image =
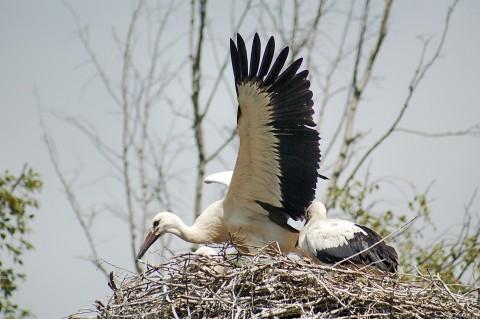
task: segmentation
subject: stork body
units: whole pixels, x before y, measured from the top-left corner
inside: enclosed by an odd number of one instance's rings
[[[164,233],[172,233],[188,241],[195,243],[220,243],[228,241],[231,236],[242,245],[262,246],[268,242],[277,241],[282,251],[287,252],[296,251],[295,244],[298,237],[298,231],[287,223],[289,218],[296,220],[304,219],[305,210],[314,199],[320,159],[319,136],[312,118],[313,112],[312,93],[309,89],[310,83],[307,79],[308,71],[297,72],[303,59],[298,59],[281,72],[288,55],[288,47],[282,49],[277,58],[273,59],[275,44],[273,37],[270,38],[261,57],[261,46],[259,37],[255,33],[249,62],[243,39],[238,35],[236,45],[231,39],[230,48],[235,84],[238,99],[237,128],[240,141],[240,146],[234,170],[231,176],[223,175],[226,179],[219,178],[221,182],[230,181],[228,191],[225,198],[209,206],[197,219],[191,227],[187,226],[175,215],[165,212],[157,214],[152,223],[152,227],[137,257],[141,258],[151,244]]]
[[[344,262],[345,267],[352,264],[356,267],[370,266],[388,272],[396,272],[398,263],[398,256],[394,248],[385,244],[380,236],[375,232],[367,227],[344,220],[327,218],[325,206],[320,202],[315,202],[307,209],[307,222],[304,228],[300,232],[298,246],[312,257],[325,264],[334,264]]]

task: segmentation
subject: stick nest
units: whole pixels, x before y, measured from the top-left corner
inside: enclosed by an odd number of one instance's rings
[[[127,275],[121,282],[116,284],[111,273],[110,287],[114,291],[107,304],[97,301],[93,315],[97,318],[271,318],[381,318],[480,318],[480,306],[475,293],[455,293],[437,276],[426,275],[402,276],[381,275],[346,269],[336,269],[311,263],[305,259],[297,259],[273,253],[266,248],[253,255],[227,254],[222,250],[218,255],[206,256],[191,254],[177,255],[167,262],[157,266],[147,265],[145,272],[140,275]]]

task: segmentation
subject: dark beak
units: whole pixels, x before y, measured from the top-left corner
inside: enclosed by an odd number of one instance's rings
[[[151,245],[161,236],[156,234],[155,233],[152,229],[147,235],[138,253],[137,258],[138,259],[142,258]]]

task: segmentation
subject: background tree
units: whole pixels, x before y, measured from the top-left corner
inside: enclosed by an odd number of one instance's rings
[[[32,244],[28,241],[26,236],[30,230],[29,225],[34,216],[33,211],[37,209],[39,204],[36,197],[42,186],[39,175],[25,165],[18,176],[6,171],[0,175],[0,253],[1,257],[0,262],[0,314],[4,318],[8,319],[29,317],[31,313],[13,301],[14,294],[18,287],[20,281],[25,280],[26,275],[17,269],[23,265],[23,254],[27,251],[33,248]]]
[[[160,209],[186,213],[193,219],[201,210],[204,194],[202,183],[207,168],[233,168],[236,145],[234,122],[236,100],[229,72],[229,54],[225,35],[241,31],[246,39],[251,37],[243,31],[248,23],[259,27],[254,30],[266,35],[274,34],[280,43],[291,46],[291,59],[305,56],[305,67],[310,70],[319,132],[323,137],[321,174],[331,177],[327,183],[319,183],[318,197],[326,203],[331,214],[340,214],[372,227],[384,236],[398,229],[414,216],[421,216],[420,221],[393,240],[400,253],[405,272],[431,270],[450,273],[451,282],[478,282],[478,278],[472,277],[478,264],[478,234],[475,230],[476,217],[467,218],[462,231],[450,243],[441,239],[433,249],[419,240],[427,230],[431,231],[429,189],[417,190],[415,182],[372,174],[372,159],[377,151],[389,143],[396,134],[408,134],[420,138],[480,136],[480,125],[443,132],[426,132],[401,126],[408,111],[415,107],[415,94],[441,56],[457,2],[452,1],[437,37],[420,38],[417,65],[405,65],[411,72],[410,81],[406,83],[403,100],[393,100],[382,110],[385,120],[368,127],[362,127],[359,118],[368,111],[366,97],[379,79],[375,77],[376,69],[389,36],[388,28],[395,6],[391,0],[381,2],[363,1],[310,1],[272,2],[260,0],[228,4],[230,29],[217,31],[209,14],[213,4],[205,0],[193,0],[189,3],[135,1],[128,27],[121,31],[114,29],[112,39],[118,49],[118,65],[108,68],[94,48],[89,27],[83,25],[74,10],[70,10],[77,23],[78,36],[95,75],[91,85],[101,85],[111,100],[111,106],[104,112],[114,112],[121,126],[115,126],[118,144],[112,145],[105,141],[98,126],[68,114],[54,114],[76,128],[91,142],[96,153],[108,163],[108,185],[112,188],[122,187],[122,195],[101,203],[84,203],[80,199],[71,175],[62,169],[53,139],[44,127],[46,143],[57,174],[61,181],[69,202],[88,241],[91,255],[88,259],[106,274],[108,270],[97,250],[92,226],[101,211],[125,221],[129,234],[130,254],[135,265],[136,250],[154,212]],[[403,206],[394,210],[385,199],[392,191],[403,198]],[[163,238],[160,254],[169,253],[171,237]],[[174,19],[183,19],[184,30],[174,29]],[[190,166],[179,166],[179,158],[186,159]],[[333,109],[341,116],[332,116]],[[233,115],[224,121],[226,113]]]

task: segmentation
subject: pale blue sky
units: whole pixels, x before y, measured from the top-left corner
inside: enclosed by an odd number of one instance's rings
[[[89,254],[84,237],[64,196],[42,141],[34,89],[38,89],[43,109],[89,118],[101,128],[101,134],[109,141],[114,141],[119,118],[112,112],[111,102],[97,82],[89,82],[94,72],[86,63],[86,54],[75,34],[75,22],[62,1],[4,1],[0,2],[0,170],[19,171],[25,162],[33,166],[42,176],[45,186],[40,198],[42,205],[32,226],[31,238],[36,249],[25,256],[28,279],[21,287],[16,300],[42,318],[61,317],[83,307],[91,307],[93,300],[105,298],[108,293],[105,277],[82,258]],[[480,1],[461,1],[453,16],[450,31],[443,55],[422,84],[401,126],[431,132],[454,131],[480,122],[478,99],[480,88],[480,36]],[[471,137],[459,138],[431,139],[397,134],[373,156],[372,169],[376,176],[396,176],[412,181],[419,190],[423,189],[433,181],[433,218],[442,230],[459,223],[464,204],[479,184],[480,140]],[[403,99],[420,50],[418,35],[439,35],[449,1],[400,1],[394,4],[388,37],[375,70],[376,79],[364,96],[368,110],[359,114],[359,127],[376,127],[369,139],[382,134],[382,124],[395,116],[396,112],[385,112],[386,108],[398,106]],[[64,171],[80,171],[81,200],[88,202],[100,201],[108,195],[121,200],[122,193],[117,194],[115,189],[106,189],[102,192],[88,191],[91,181],[83,176],[102,175],[106,164],[97,156],[91,156],[91,147],[84,137],[65,123],[47,115],[48,130],[56,142]],[[102,62],[114,73],[116,69],[118,54],[111,39],[111,26],[124,31],[132,9],[131,1],[88,1],[69,2],[83,23],[89,25],[93,44]],[[131,269],[125,229],[118,221],[111,222],[103,215],[94,230],[102,257],[118,266]],[[211,1],[208,16],[215,27],[219,50],[227,51],[230,26],[227,1]],[[225,125],[234,125],[235,113],[227,94],[212,107],[213,111]],[[187,187],[178,188],[179,197],[185,194],[183,216],[190,221],[193,194],[193,183],[187,174],[184,178]],[[188,10],[176,14],[176,31],[185,38],[179,47],[186,47]],[[208,168],[209,172],[233,167],[235,149],[230,148],[224,156],[225,166],[217,163]],[[178,159],[179,168],[193,168],[192,155],[187,153]],[[328,120],[321,130],[323,140],[328,140],[332,133]],[[205,203],[218,196],[219,189],[209,189]],[[256,30],[251,23],[241,30],[246,34]],[[157,114],[160,128],[164,125],[161,114]],[[206,137],[214,139],[215,131],[208,131]],[[480,205],[478,200],[473,207],[478,212]],[[339,116],[333,110],[328,116]],[[392,195],[392,204],[399,200]],[[333,22],[329,28],[337,28]]]

